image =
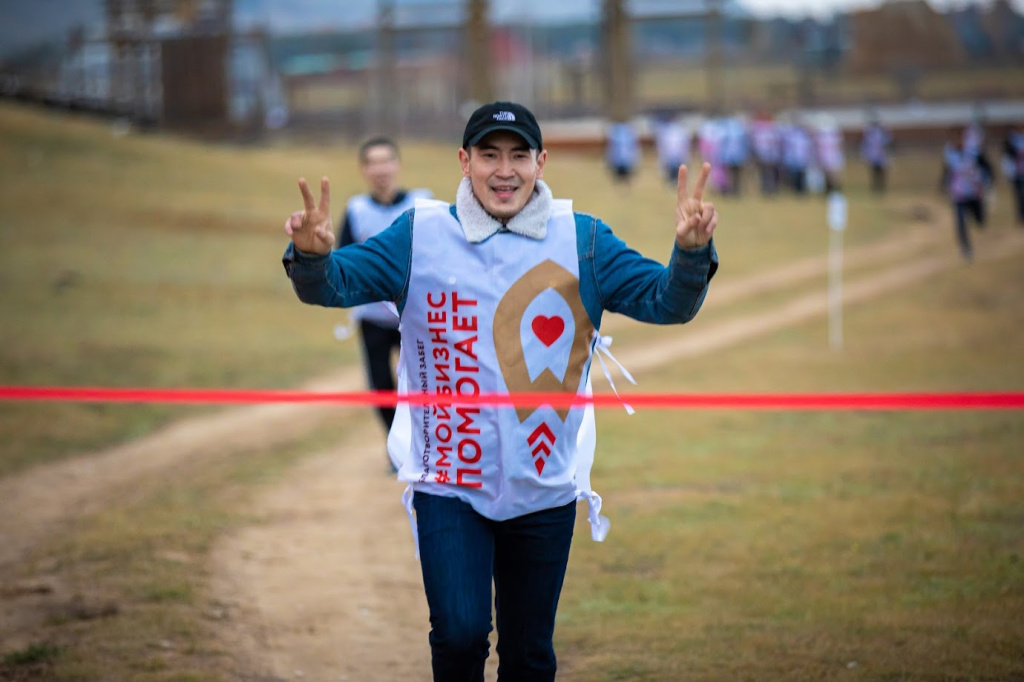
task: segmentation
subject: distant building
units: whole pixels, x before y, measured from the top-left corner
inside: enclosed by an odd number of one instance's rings
[[[901,0],[884,4],[877,9],[854,12],[850,17],[851,44],[845,65],[854,73],[890,73],[895,69],[946,69],[960,66],[965,62],[966,54],[955,30],[946,19],[923,0]]]
[[[278,125],[287,115],[282,89],[271,62],[268,37],[256,29],[243,34],[233,31],[232,0],[105,0],[105,25],[73,31],[67,43],[67,51],[50,97],[68,106],[104,111],[171,128],[194,130],[226,131]]]

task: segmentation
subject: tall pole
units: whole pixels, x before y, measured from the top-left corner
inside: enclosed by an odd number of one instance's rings
[[[606,112],[610,119],[616,121],[625,121],[631,118],[634,112],[633,99],[633,66],[630,35],[630,21],[625,6],[625,0],[605,0],[604,6],[603,37],[603,76],[605,80]]]
[[[378,132],[388,135],[395,135],[397,131],[397,99],[398,89],[396,81],[395,9],[393,0],[378,0],[378,61],[375,106],[371,109],[376,111],[376,125]]]
[[[487,0],[468,0],[468,9],[466,25],[466,53],[469,72],[468,97],[478,103],[485,103],[493,100],[493,88],[491,75],[489,9]]]
[[[707,28],[706,33],[705,60],[706,88],[709,108],[721,114],[724,107],[724,86],[722,68],[722,20],[720,8],[720,0],[707,0],[708,8],[706,16]]]

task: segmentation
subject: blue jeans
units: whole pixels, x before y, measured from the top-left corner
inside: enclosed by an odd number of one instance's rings
[[[556,659],[552,643],[556,609],[568,561],[576,513],[576,502],[501,522],[486,519],[461,500],[416,492],[414,496],[423,579],[430,613],[432,664],[434,682],[482,682],[489,647],[488,636],[491,629],[491,581],[495,587],[494,603],[498,634],[499,682],[541,682],[555,679]]]

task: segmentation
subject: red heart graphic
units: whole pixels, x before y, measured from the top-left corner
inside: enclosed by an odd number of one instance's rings
[[[540,315],[533,319],[531,327],[534,333],[541,342],[546,346],[550,347],[563,334],[565,327],[565,321],[559,316],[548,317]]]

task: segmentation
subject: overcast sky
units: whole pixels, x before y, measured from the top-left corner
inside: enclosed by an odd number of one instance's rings
[[[0,56],[46,41],[63,40],[71,27],[84,24],[96,26],[102,23],[102,0],[0,0]],[[379,0],[234,0],[240,25],[267,24],[277,33],[370,26],[374,20]],[[492,12],[496,20],[527,19],[538,21],[555,21],[597,19],[602,0],[491,0]],[[741,7],[759,16],[781,15],[789,17],[812,16],[824,18],[835,12],[881,5],[883,0],[722,0],[725,4]],[[466,0],[391,0],[401,7],[434,6],[425,10],[429,16],[438,16],[438,4],[459,5]],[[702,0],[628,0],[630,6],[637,8],[699,5]],[[976,4],[973,0],[928,0],[938,9]],[[1024,0],[1011,0],[1011,5],[1024,13]]]
[[[276,20],[287,22],[290,14],[298,20],[302,14],[301,6],[316,7],[329,14],[334,21],[372,21],[379,0],[348,0],[344,3],[319,0],[237,0],[239,5],[250,5],[254,10],[261,7],[264,12],[274,14]],[[597,18],[602,0],[516,0],[512,2],[491,1],[492,12],[498,20],[513,18],[576,19],[583,17]],[[809,16],[826,17],[838,11],[880,6],[884,0],[724,0],[725,4],[738,5],[759,16],[781,15],[791,17]],[[634,7],[650,6],[665,7],[671,6],[702,5],[702,0],[626,0]],[[945,9],[973,4],[978,4],[979,0],[927,0],[936,8]],[[439,5],[438,0],[391,0],[399,5]],[[1010,0],[1019,11],[1024,11],[1024,0]],[[992,0],[980,0],[980,4],[990,4]]]
[[[839,11],[879,6],[882,2],[875,0],[740,0],[741,4],[758,14],[807,15],[813,15],[818,16]],[[931,5],[937,9],[944,10],[978,3],[970,2],[963,0],[928,0]],[[1024,0],[1011,0],[1010,4],[1019,12],[1024,11]],[[991,4],[989,1],[980,4]]]
[[[379,0],[347,0],[343,3],[336,0],[236,0],[236,8],[247,17],[261,17],[283,30],[308,28],[313,16],[321,26],[356,25],[370,25],[373,21]],[[497,21],[505,21],[510,19],[561,20],[596,18],[600,11],[602,0],[518,0],[503,2],[491,0],[491,11]],[[884,0],[723,0],[724,4],[739,6],[758,16],[814,17],[825,18],[836,12],[880,6]],[[703,0],[627,0],[632,7],[700,6]],[[426,12],[436,15],[438,4],[460,4],[460,0],[390,0],[400,7],[414,8],[418,5],[432,5]],[[979,0],[927,0],[936,8],[945,9],[973,4],[979,4]],[[1011,0],[1012,5],[1024,13],[1024,0]],[[980,0],[980,4],[990,4],[992,0]]]

